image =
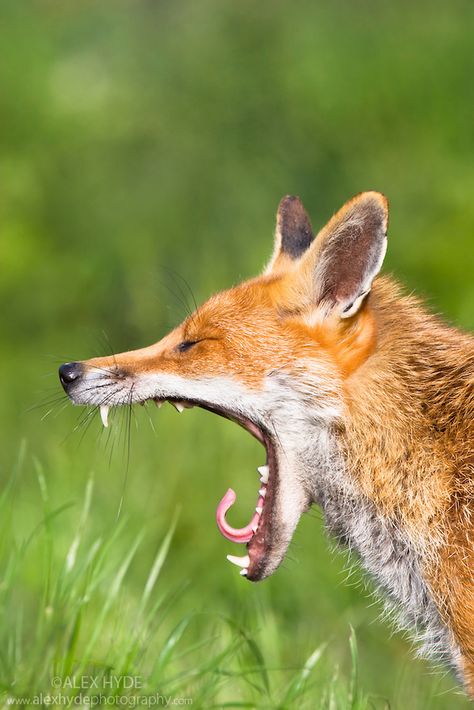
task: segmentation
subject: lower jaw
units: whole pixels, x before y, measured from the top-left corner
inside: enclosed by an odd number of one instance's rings
[[[249,556],[251,561],[246,575],[245,576],[249,581],[256,582],[263,580],[267,575],[265,572],[267,565],[268,555],[259,553],[256,555],[252,553],[252,549],[249,548]]]
[[[247,573],[245,576],[249,581],[256,582],[261,581],[270,576],[276,571],[284,558],[287,548],[287,544],[278,545],[274,545],[262,547],[260,541],[251,541],[248,545],[248,553],[250,562]]]
[[[274,493],[274,482],[269,482],[267,486],[261,481],[261,486],[255,514],[249,525],[239,531],[232,528],[226,528],[227,524],[223,514],[219,517],[219,505],[218,510],[218,527],[222,535],[231,542],[245,544],[247,553],[242,556],[227,555],[228,560],[240,568],[240,574],[250,580],[257,581],[265,576],[265,571],[270,553],[268,542],[271,538],[271,532],[269,526],[272,512]],[[235,493],[230,489],[223,498],[223,502],[232,493],[232,500],[235,500]],[[229,535],[229,529],[234,534]],[[228,509],[225,505],[224,511]],[[237,533],[241,533],[240,537]]]
[[[219,526],[221,532],[224,536],[234,542],[246,542],[246,548],[247,554],[241,557],[228,555],[227,559],[232,563],[240,567],[240,574],[250,581],[259,581],[268,576],[267,569],[275,569],[279,564],[272,565],[272,556],[271,541],[273,537],[274,513],[275,500],[278,488],[278,479],[276,455],[272,442],[264,438],[262,442],[265,446],[267,454],[267,462],[264,467],[257,469],[262,476],[260,484],[264,488],[259,490],[259,498],[257,502],[256,515],[258,519],[255,529],[250,539],[242,540],[233,539],[227,536]]]

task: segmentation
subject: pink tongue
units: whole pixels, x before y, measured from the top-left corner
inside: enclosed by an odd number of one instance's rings
[[[236,500],[236,495],[233,489],[229,488],[217,507],[216,518],[218,527],[223,536],[232,541],[238,543],[245,543],[250,541],[254,534],[253,527],[257,526],[260,516],[256,511],[248,525],[242,528],[238,529],[231,527],[227,522],[225,518],[226,513]],[[260,495],[256,506],[262,507],[265,499]]]

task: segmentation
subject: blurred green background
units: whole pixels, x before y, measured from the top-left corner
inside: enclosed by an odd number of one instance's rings
[[[175,624],[189,609],[231,616],[260,635],[270,667],[300,667],[314,648],[327,641],[328,672],[350,673],[349,624],[356,628],[361,683],[377,702],[389,701],[392,708],[467,708],[467,702],[454,691],[455,681],[413,657],[412,645],[380,618],[381,607],[362,590],[358,571],[349,577],[347,557],[330,551],[317,511],[303,519],[285,564],[270,580],[256,586],[245,582],[224,558],[233,546],[218,534],[214,520],[216,504],[230,484],[239,495],[233,520],[243,523],[255,498],[256,466],[263,462],[258,445],[234,425],[197,410],[179,416],[169,407],[134,411],[128,436],[127,415],[112,411],[110,433],[102,431],[98,415],[80,427],[83,412],[53,400],[60,392],[56,371],[60,362],[143,346],[156,340],[185,316],[182,293],[188,281],[197,301],[259,271],[271,253],[275,210],[283,194],[299,194],[318,229],[347,198],[365,189],[378,189],[390,197],[391,217],[386,268],[427,299],[430,307],[466,329],[474,326],[473,233],[474,6],[471,0],[408,2],[250,2],[246,0],[72,2],[2,0],[0,30],[0,238],[2,482],[11,482],[10,513],[3,521],[2,554],[20,547],[44,517],[36,472],[42,467],[52,508],[73,504],[56,516],[52,531],[58,556],[64,553],[77,524],[87,479],[93,472],[95,488],[87,530],[106,535],[122,518],[128,522],[116,553],[125,555],[136,532],[146,532],[124,589],[122,603],[132,605],[177,507],[181,513],[160,584],[177,592],[168,618]],[[44,562],[39,543],[26,555],[12,601],[1,605],[5,634],[20,608],[26,636],[41,611]],[[200,641],[202,627],[187,636],[188,645]],[[241,697],[242,685],[233,680],[232,699]]]

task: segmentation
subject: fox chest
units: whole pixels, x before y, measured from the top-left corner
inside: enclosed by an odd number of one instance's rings
[[[449,648],[448,631],[442,622],[427,585],[422,576],[420,561],[408,538],[395,522],[380,515],[371,502],[351,491],[346,482],[337,479],[343,474],[332,471],[321,475],[321,468],[315,485],[315,500],[323,510],[326,528],[340,545],[347,548],[356,555],[384,598],[388,611],[393,612],[398,626],[407,629],[415,629],[417,637],[421,642],[423,652],[429,655],[437,655],[440,648]],[[452,663],[452,654],[442,659]]]

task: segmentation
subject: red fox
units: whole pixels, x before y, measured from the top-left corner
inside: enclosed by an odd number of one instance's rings
[[[62,386],[75,404],[98,406],[105,426],[110,407],[149,400],[172,402],[178,411],[196,405],[236,422],[256,438],[267,452],[255,512],[246,528],[233,529],[225,519],[236,494],[229,488],[217,509],[217,526],[228,539],[246,544],[246,555],[229,558],[249,581],[259,581],[273,573],[283,559],[300,516],[315,502],[322,508],[328,530],[341,543],[351,548],[399,616],[401,626],[413,628],[424,652],[448,662],[474,698],[474,338],[446,325],[425,310],[416,298],[404,295],[393,279],[377,276],[385,256],[388,209],[387,199],[378,192],[364,192],[346,203],[315,237],[308,217],[298,197],[286,196],[279,205],[273,254],[262,275],[215,295],[163,339],[149,347],[112,356],[63,364],[59,371]]]

